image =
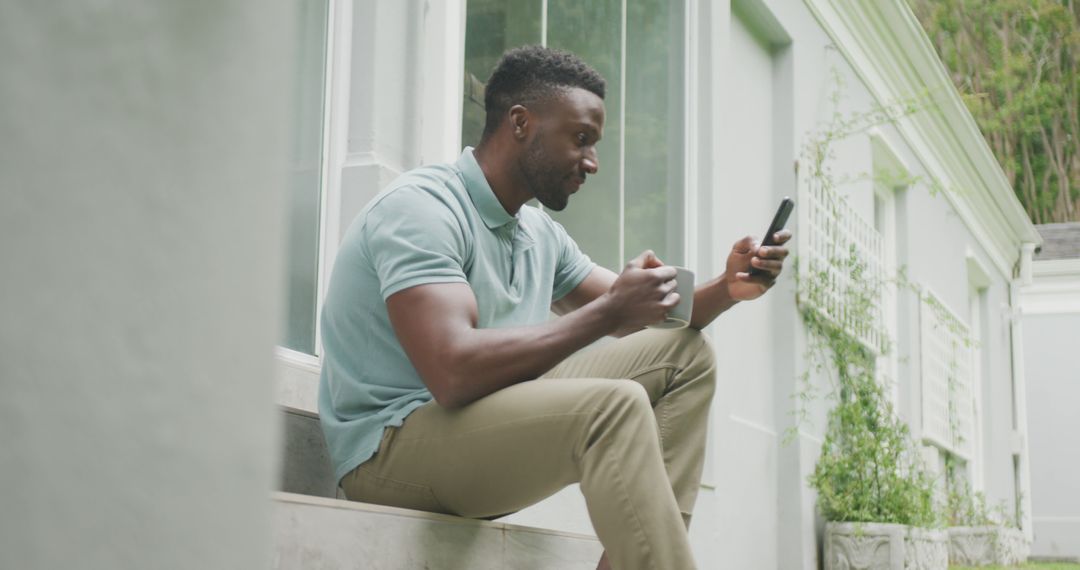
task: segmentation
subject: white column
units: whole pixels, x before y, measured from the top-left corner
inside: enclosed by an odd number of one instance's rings
[[[421,113],[420,161],[424,164],[451,162],[457,159],[461,151],[461,138],[465,45],[465,0],[425,0],[423,12],[423,33],[420,47],[423,63],[421,68],[422,106],[416,112]]]
[[[455,160],[460,150],[460,137],[464,65],[464,0],[369,0],[355,3],[352,9],[351,41],[347,72],[349,76],[347,153],[341,169],[339,226],[342,233],[371,198],[402,172],[420,165]]]
[[[269,494],[275,478],[277,422],[272,403],[272,350],[279,328],[289,116],[293,24],[291,2],[279,0],[228,2],[88,2],[60,1],[0,3],[0,327],[0,569],[228,569],[269,567]]]
[[[1026,386],[1023,344],[1021,303],[1020,293],[1022,286],[1031,284],[1032,270],[1032,257],[1036,244],[1026,243],[1021,247],[1020,266],[1020,278],[1010,285],[1010,304],[1012,309],[1011,330],[1011,341],[1013,384],[1013,401],[1016,411],[1016,424],[1014,428],[1014,446],[1013,453],[1019,455],[1018,486],[1022,495],[1020,502],[1022,515],[1020,523],[1029,542],[1034,540],[1031,506],[1030,472],[1029,457]]]

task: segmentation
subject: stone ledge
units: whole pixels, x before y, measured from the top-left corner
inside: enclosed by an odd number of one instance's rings
[[[274,548],[272,569],[327,570],[353,568],[399,568],[505,570],[593,570],[603,550],[596,538],[592,536],[497,522],[476,520],[412,510],[275,491],[273,495]]]

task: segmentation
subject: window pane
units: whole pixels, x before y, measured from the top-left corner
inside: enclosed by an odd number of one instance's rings
[[[475,146],[479,141],[483,130],[485,117],[483,95],[483,87],[503,52],[507,49],[518,46],[541,43],[541,0],[469,0],[467,9],[462,140],[462,146]]]
[[[600,167],[598,173],[590,178],[578,193],[572,196],[566,209],[562,213],[549,212],[564,225],[585,252],[600,265],[617,270],[621,268],[624,262],[619,253],[619,155],[621,135],[620,128],[621,8],[622,0],[594,0],[587,2],[576,0],[548,0],[548,45],[575,53],[601,73],[607,83],[605,102],[606,112],[603,139],[597,147]]]
[[[586,253],[600,264],[618,270],[627,259],[648,248],[653,249],[668,263],[684,263],[683,242],[684,86],[683,1],[647,0],[626,3],[627,53],[622,52],[623,0],[547,0],[547,45],[572,51],[598,70],[607,79],[606,114],[603,141],[597,146],[600,169],[572,199],[564,212],[548,212],[565,226]],[[505,48],[541,42],[542,1],[538,0],[469,0],[467,16],[463,145],[476,145],[483,129],[483,83]],[[626,138],[621,131],[621,99],[623,91],[621,70],[626,67]],[[620,173],[620,149],[625,144],[625,173]],[[625,252],[620,252],[620,229],[624,230]]]
[[[624,222],[625,256],[632,257],[646,249],[652,249],[667,264],[683,264],[684,127],[683,114],[684,72],[683,3],[669,0],[637,0],[627,3],[626,128]]]
[[[321,172],[327,17],[328,0],[298,0],[297,12],[296,63],[293,90],[291,167],[291,190],[288,208],[289,216],[287,278],[287,309],[282,346],[310,354],[315,354],[315,325],[317,290]]]

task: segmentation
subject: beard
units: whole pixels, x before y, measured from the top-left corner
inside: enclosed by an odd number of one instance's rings
[[[567,207],[569,195],[560,189],[566,177],[558,175],[557,170],[552,164],[541,142],[542,132],[538,132],[531,142],[525,154],[519,160],[519,165],[530,192],[545,208],[555,211],[561,211]]]

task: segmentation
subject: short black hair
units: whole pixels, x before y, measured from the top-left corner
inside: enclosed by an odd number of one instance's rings
[[[597,71],[575,55],[567,51],[535,45],[531,45],[508,50],[501,57],[486,85],[484,99],[486,117],[483,135],[485,137],[495,132],[512,106],[519,104],[527,105],[551,96],[559,89],[580,88],[590,91],[602,99],[605,95],[605,80]]]

